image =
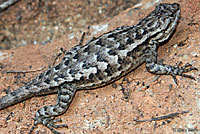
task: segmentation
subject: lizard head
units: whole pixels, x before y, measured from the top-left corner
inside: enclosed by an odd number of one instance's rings
[[[157,35],[157,41],[159,42],[163,42],[167,40],[173,32],[176,27],[177,24],[180,16],[180,8],[179,4],[175,3],[171,4],[167,3],[163,3],[156,6],[156,8],[155,13],[157,14],[157,18],[155,18],[159,21],[157,22],[160,23],[160,27],[159,27],[161,31],[161,33]]]
[[[166,41],[172,34],[178,22],[180,14],[180,8],[179,4],[175,3],[171,4],[167,3],[163,3],[158,5],[157,5],[155,10],[153,11],[146,17],[142,20],[140,22],[137,26],[147,30],[149,34],[149,39],[151,39],[150,42],[155,42],[153,41],[160,43]]]

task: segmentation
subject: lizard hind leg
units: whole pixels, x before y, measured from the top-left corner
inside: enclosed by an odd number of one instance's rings
[[[36,124],[41,124],[45,126],[51,130],[54,134],[59,134],[61,133],[54,129],[56,128],[67,127],[69,127],[65,124],[58,125],[54,123],[61,122],[63,121],[60,118],[56,119],[55,118],[55,117],[64,113],[65,113],[69,106],[76,92],[76,90],[75,86],[69,84],[65,84],[61,86],[60,86],[58,90],[58,94],[57,101],[56,105],[53,105],[45,106],[37,111],[34,120],[34,124],[29,132],[29,134],[31,134],[36,126],[38,125]]]

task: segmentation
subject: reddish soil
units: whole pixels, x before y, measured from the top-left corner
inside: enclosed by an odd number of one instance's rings
[[[174,84],[173,79],[169,76],[162,76],[156,81],[150,84],[148,88],[137,91],[142,85],[152,80],[156,76],[146,71],[145,63],[137,69],[126,76],[131,83],[129,84],[124,83],[125,90],[130,90],[131,94],[128,101],[124,99],[124,95],[118,88],[114,88],[110,85],[93,90],[78,91],[75,97],[67,112],[58,118],[62,118],[63,122],[69,125],[69,129],[63,128],[58,129],[61,133],[78,134],[84,133],[91,134],[126,134],[130,133],[145,134],[161,134],[184,133],[189,132],[196,133],[200,133],[200,72],[198,71],[193,71],[189,73],[197,79],[193,80],[187,78],[177,77],[178,81],[178,86]],[[28,45],[9,50],[2,50],[0,53],[0,67],[2,72],[0,75],[0,97],[6,95],[6,92],[12,91],[21,86],[43,71],[52,64],[56,56],[59,52],[60,46],[68,50],[73,46],[77,44],[81,36],[81,32],[74,32],[74,34],[69,36],[63,36],[46,45]],[[158,59],[164,59],[164,63],[174,65],[179,61],[186,63],[190,63],[200,70],[200,24],[199,20],[200,16],[200,0],[162,0],[165,2],[178,2],[181,6],[181,18],[176,31],[168,43],[159,48],[158,55]],[[5,134],[18,134],[27,133],[30,129],[33,123],[33,119],[36,111],[45,105],[55,104],[57,95],[49,95],[47,96],[35,97],[0,111],[0,133]],[[155,8],[154,4],[149,4],[150,0],[144,0],[141,5],[134,6],[126,10],[121,12],[115,17],[108,19],[97,25],[92,25],[85,39],[85,43],[94,36],[97,37],[107,31],[113,30],[117,27],[136,24],[139,20],[145,16]],[[143,120],[165,115],[188,110],[190,112],[171,119],[158,121],[146,122],[136,124],[135,119]],[[21,73],[17,74],[8,73],[3,73],[6,70],[34,70],[39,69],[45,66],[44,70],[25,74]],[[51,134],[50,130],[40,124],[33,132],[39,134]],[[123,80],[121,79],[114,83],[117,85]],[[104,30],[96,31],[103,27]],[[94,29],[98,26],[97,30]]]

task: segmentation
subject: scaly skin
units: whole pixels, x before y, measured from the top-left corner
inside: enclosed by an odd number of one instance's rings
[[[147,70],[153,74],[162,75],[171,75],[176,82],[175,76],[178,75],[194,79],[192,76],[183,74],[192,70],[196,70],[196,68],[188,64],[182,67],[163,64],[157,64],[157,50],[160,44],[168,40],[174,31],[178,22],[180,14],[180,8],[178,3],[170,4],[164,3],[155,7],[157,8],[139,22],[137,25],[133,26],[120,27],[91,40],[83,46],[78,45],[66,52],[64,57],[60,63],[44,72],[30,82],[11,93],[5,96],[0,99],[0,109],[3,109],[9,106],[17,103],[34,96],[52,93],[58,93],[57,103],[54,105],[45,106],[37,111],[34,120],[34,124],[29,133],[31,134],[37,124],[42,124],[50,129],[54,134],[58,134],[60,133],[53,128],[66,127],[68,125],[55,125],[54,123],[62,120],[58,119],[54,120],[54,117],[65,113],[74,97],[77,90],[84,89],[93,89],[110,83],[118,79],[136,68],[140,65],[145,62]]]

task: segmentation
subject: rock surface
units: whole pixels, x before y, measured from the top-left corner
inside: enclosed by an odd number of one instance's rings
[[[124,97],[123,93],[118,88],[113,88],[111,85],[93,90],[85,90],[77,92],[75,97],[67,112],[60,117],[63,121],[69,125],[69,129],[62,128],[58,131],[71,134],[116,134],[141,133],[145,134],[158,133],[192,132],[200,133],[200,71],[194,71],[190,73],[196,78],[196,81],[187,78],[177,77],[179,86],[176,86],[170,76],[162,76],[156,81],[150,84],[148,88],[137,91],[143,84],[152,80],[155,76],[147,72],[144,64],[137,69],[126,76],[131,83],[124,82],[123,87],[131,92],[128,102]],[[61,46],[68,50],[73,46],[77,44],[81,36],[80,32],[74,35],[65,36],[45,46],[37,45],[30,45],[0,52],[0,66],[1,70],[36,70],[45,67],[44,70],[30,73],[9,74],[3,73],[0,74],[0,97],[4,96],[6,92],[14,90],[30,80],[35,76],[46,69],[48,65],[52,65],[55,58]],[[164,59],[164,63],[174,65],[179,61],[185,63],[189,62],[200,70],[200,9],[200,0],[164,0],[161,2],[178,2],[181,6],[181,18],[175,33],[170,40],[163,46],[159,48],[158,55],[158,59]],[[56,95],[49,95],[47,96],[35,97],[0,111],[0,133],[4,134],[7,133],[18,134],[27,133],[30,129],[33,123],[33,118],[37,109],[46,105],[55,104],[56,100]],[[102,23],[93,26],[90,32],[92,36],[86,36],[85,42],[94,36],[96,37],[107,31],[113,30],[117,27],[122,26],[137,24],[139,20],[145,16],[154,9],[157,3],[153,3],[149,0],[145,0],[139,4],[122,12],[113,18]],[[183,114],[173,119],[163,120],[154,122],[146,122],[137,124],[132,120],[137,119],[141,120],[164,115],[189,110],[189,113]],[[39,124],[33,133],[44,133],[50,134],[51,131]],[[114,83],[117,85],[123,81],[121,79]],[[96,32],[96,28],[101,30]]]

